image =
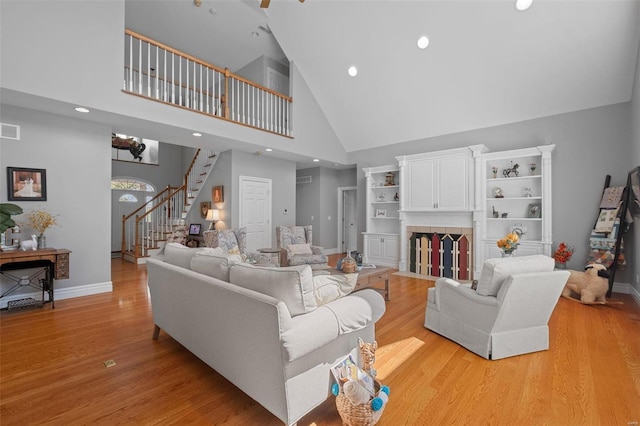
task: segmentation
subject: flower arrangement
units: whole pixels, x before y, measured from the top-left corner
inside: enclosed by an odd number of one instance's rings
[[[497,241],[497,246],[501,249],[503,253],[507,254],[511,254],[515,250],[516,250],[519,244],[520,237],[517,232],[511,232],[501,239]]]
[[[41,235],[49,228],[57,225],[57,216],[45,210],[34,210],[27,214],[28,223],[26,223],[30,226]]]
[[[569,261],[576,249],[572,246],[568,246],[565,242],[561,242],[556,250],[554,254],[554,260],[558,263],[563,264]]]

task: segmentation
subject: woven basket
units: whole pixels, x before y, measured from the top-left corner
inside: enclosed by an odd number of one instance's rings
[[[343,391],[341,389],[339,393],[336,397],[336,406],[344,424],[350,426],[371,426],[376,424],[379,420],[384,410],[385,406],[375,412],[371,407],[371,401],[364,404],[352,404],[349,399],[345,396]],[[381,383],[375,380],[375,390],[376,394],[380,391]]]

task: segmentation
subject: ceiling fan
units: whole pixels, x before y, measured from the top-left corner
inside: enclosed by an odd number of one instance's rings
[[[261,0],[260,8],[268,8],[271,0]],[[304,3],[305,0],[299,0],[300,3]]]

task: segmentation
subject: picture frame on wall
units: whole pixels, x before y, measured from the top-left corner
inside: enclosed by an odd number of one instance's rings
[[[208,210],[211,209],[211,202],[207,201],[205,201],[200,203],[200,212],[201,218],[206,218]]]
[[[15,167],[7,167],[7,196],[8,201],[47,201],[46,180],[46,169],[27,168]]]
[[[224,202],[223,186],[214,186],[212,190],[212,197],[213,203],[220,203]]]

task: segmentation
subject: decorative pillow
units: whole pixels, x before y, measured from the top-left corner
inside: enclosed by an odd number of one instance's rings
[[[295,255],[310,255],[313,253],[309,244],[292,244],[287,246],[287,250],[288,250],[290,256]]]
[[[231,254],[240,254],[240,250],[237,245],[232,246],[234,247],[229,248],[228,253]]]
[[[501,258],[494,258],[486,260],[482,268],[476,291],[478,294],[488,296],[496,296],[505,280],[511,275],[520,273],[543,272],[550,272],[554,270],[555,263],[553,258],[543,255],[534,255],[530,256]]]
[[[332,275],[322,274],[313,276],[314,295],[318,306],[323,305],[351,293],[355,287],[357,282],[358,274]]]
[[[242,257],[237,254],[230,254],[224,253],[222,249],[218,247],[219,248],[208,248],[197,251],[191,260],[190,266],[193,271],[207,275],[224,281],[229,282],[229,273],[231,265],[242,262]]]
[[[190,248],[175,242],[166,243],[164,252],[165,260],[168,263],[188,269],[190,269],[191,260],[195,253],[202,249],[196,248]]]
[[[314,311],[318,306],[314,294],[312,271],[309,265],[270,268],[254,266],[244,263],[240,263],[231,265],[230,276],[230,283],[268,295],[284,302],[292,317]]]

